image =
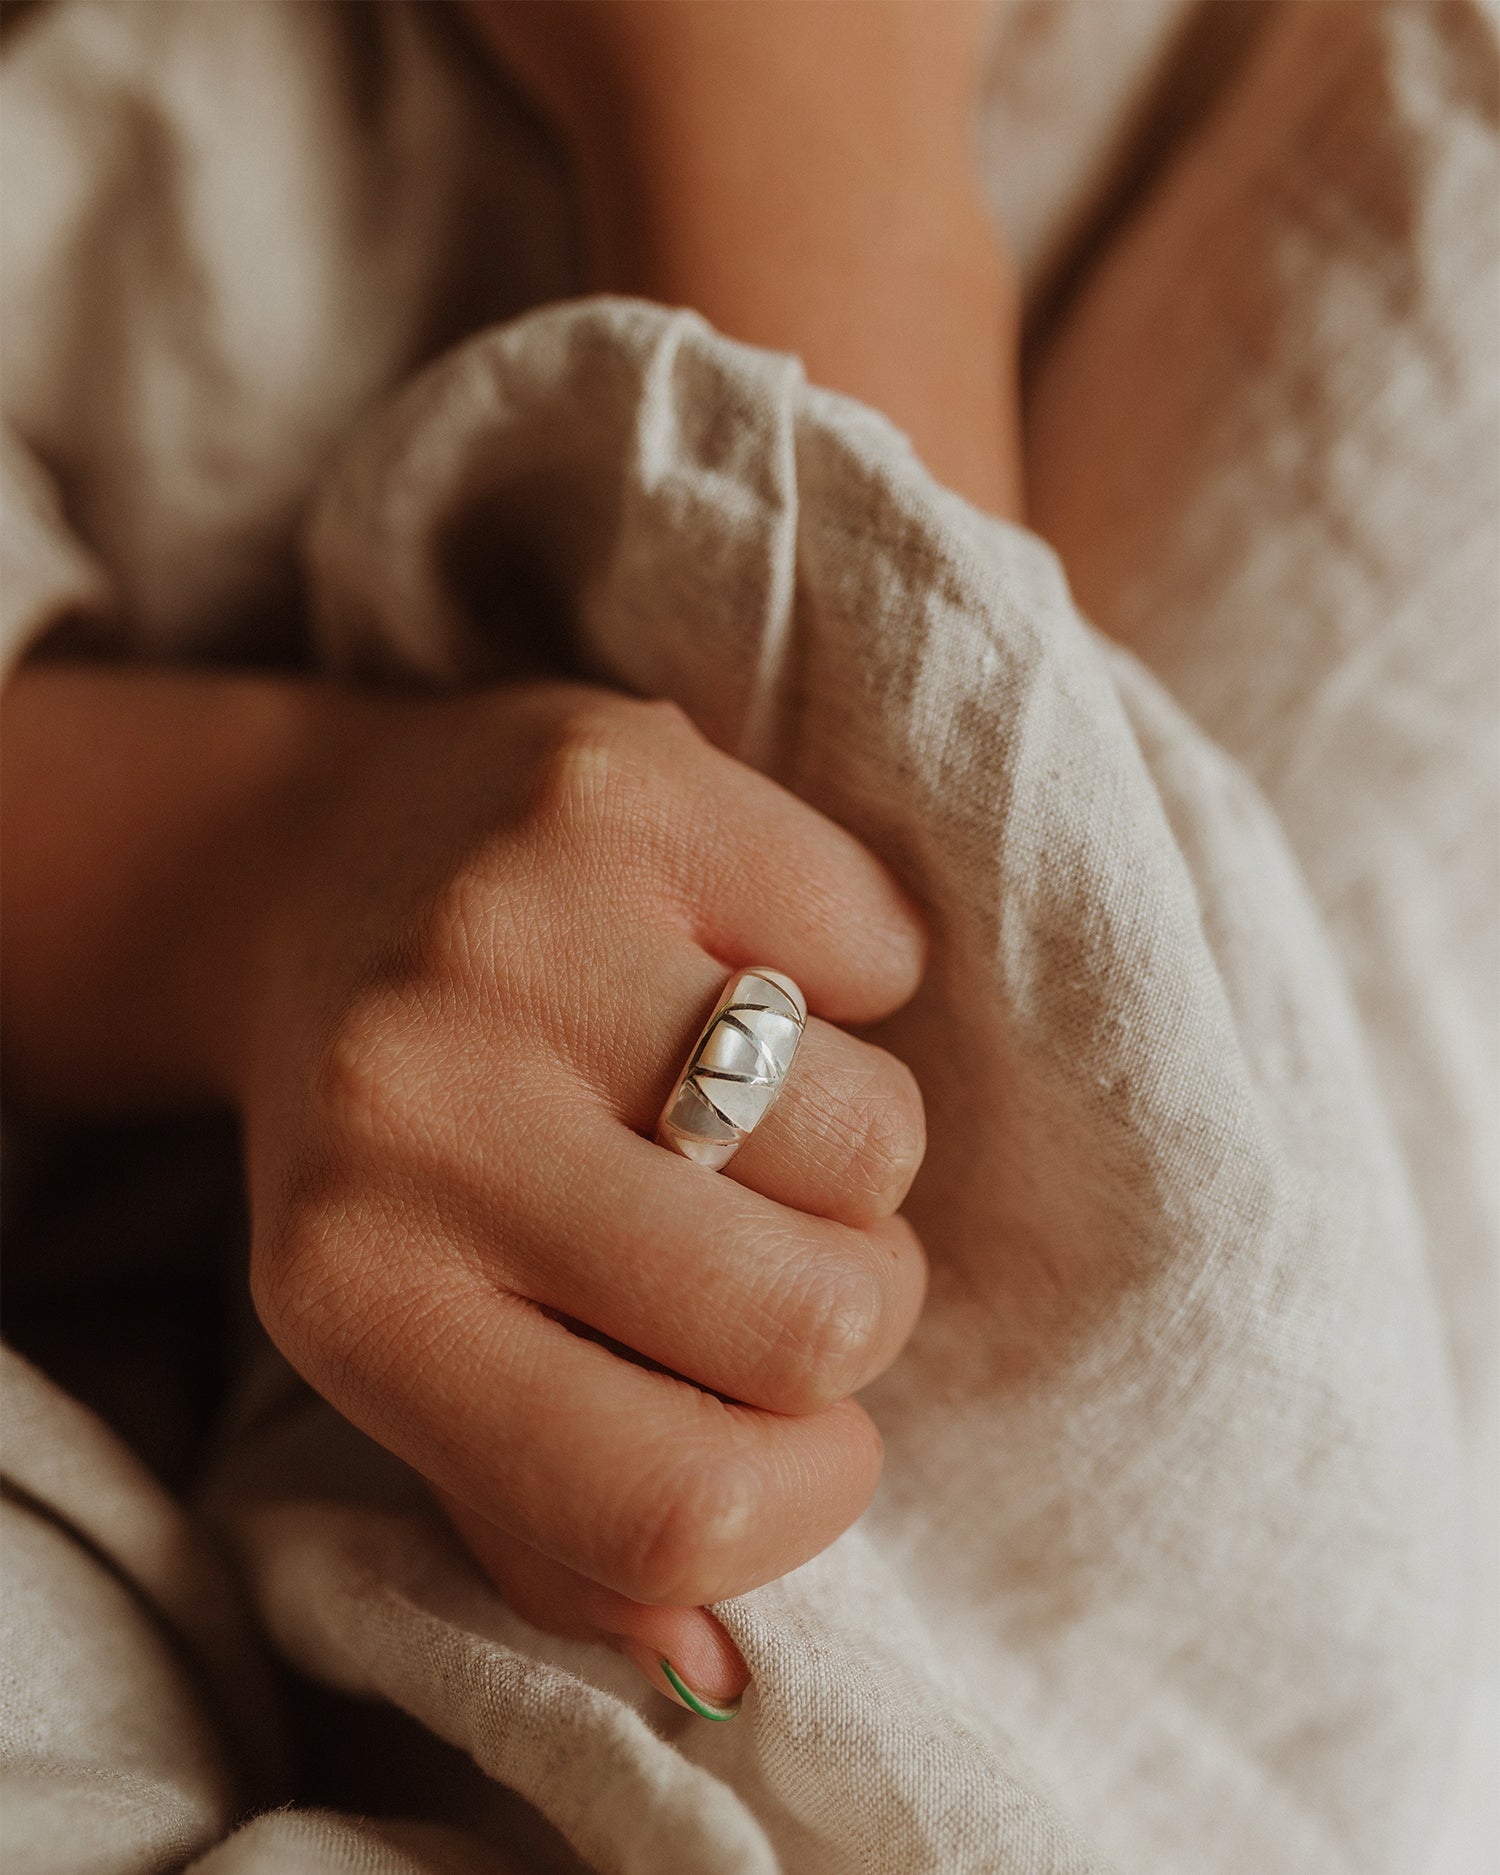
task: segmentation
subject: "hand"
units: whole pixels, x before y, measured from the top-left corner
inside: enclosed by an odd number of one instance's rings
[[[922,1153],[922,1107],[904,1068],[828,1024],[880,1017],[914,988],[924,940],[905,898],[856,842],[768,782],[711,750],[673,709],[558,685],[433,702],[373,698],[293,679],[35,663],[3,691],[3,991],[9,1100],[42,1113],[139,1113],[223,1101],[244,1113],[252,1193],[255,1291],[269,1328],[303,1373],[353,1419],[432,1478],[474,1550],[518,1609],[546,1628],[613,1637],[665,1689],[662,1654],[706,1694],[732,1698],[746,1674],[726,1634],[696,1605],[787,1570],[821,1548],[861,1510],[876,1480],[879,1438],[847,1395],[884,1366],[908,1331],[922,1295],[922,1254],[895,1212]],[[747,960],[790,970],[815,1012],[782,1100],[723,1175],[702,1171],[645,1138],[728,969]]]
[[[720,1700],[744,1682],[733,1647],[697,1606],[775,1578],[821,1550],[867,1505],[880,1467],[879,1436],[850,1395],[884,1369],[908,1336],[923,1297],[924,1259],[898,1208],[923,1154],[922,1103],[906,1069],[833,1025],[881,1018],[911,995],[924,955],[919,920],[883,869],[850,837],[771,783],[710,748],[673,707],[551,685],[434,703],[360,701],[326,734],[310,813],[255,972],[264,987],[247,1017],[240,1080],[254,1221],[253,1288],[262,1319],[289,1359],[337,1408],[433,1481],[474,1550],[521,1612],[546,1627],[613,1637],[667,1690],[656,1656]],[[659,1109],[731,967],[762,962],[790,972],[814,1012],[783,1097],[721,1176],[650,1142]]]

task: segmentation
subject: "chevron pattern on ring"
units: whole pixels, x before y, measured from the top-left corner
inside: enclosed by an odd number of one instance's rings
[[[779,985],[756,973],[744,973],[730,985],[730,999],[716,1014],[693,1057],[667,1119],[670,1126],[686,1140],[710,1147],[736,1145],[759,1121],[775,1097],[790,1065],[803,1029],[804,1014]]]

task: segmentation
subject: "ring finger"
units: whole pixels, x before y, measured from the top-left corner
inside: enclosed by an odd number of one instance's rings
[[[727,1177],[795,1210],[860,1228],[892,1215],[906,1196],[926,1149],[921,1095],[909,1070],[891,1054],[812,1016],[808,1017],[800,1046],[776,1100],[725,1168]],[[726,982],[725,966],[684,941],[642,964],[664,987],[655,995],[617,999],[614,1027],[598,1067],[603,1090],[614,1111],[634,1132],[651,1135],[668,1092]]]

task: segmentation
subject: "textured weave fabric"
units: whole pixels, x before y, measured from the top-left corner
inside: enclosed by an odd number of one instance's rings
[[[911,1349],[867,1398],[887,1442],[887,1474],[873,1511],[814,1564],[721,1610],[755,1676],[740,1720],[713,1728],[664,1706],[609,1653],[533,1633],[478,1579],[403,1470],[262,1359],[211,1499],[269,1644],[311,1680],[389,1714],[368,1789],[418,1787],[415,1829],[312,1811],[273,1813],[229,1834],[247,1798],[245,1734],[275,1723],[256,1688],[214,1689],[255,1653],[189,1523],[87,1416],[14,1362],[12,1629],[68,1639],[16,1650],[0,1711],[10,1853],[22,1869],[413,1870],[785,1871],[787,1875],[1480,1874],[1492,1849],[1470,1693],[1492,1563],[1478,1510],[1493,1491],[1493,881],[1496,547],[1495,17],[1481,6],[1277,8],[1219,97],[1115,216],[1037,345],[1029,405],[1034,534],[982,517],[934,483],[889,424],[686,315],[610,300],[556,306],[483,332],[407,379],[451,325],[441,230],[375,245],[335,189],[287,217],[286,264],[325,286],[292,306],[259,299],[229,201],[189,165],[225,216],[201,276],[243,290],[262,323],[207,313],[153,402],[132,313],[98,404],[70,403],[44,290],[85,292],[92,264],[54,198],[5,288],[17,496],[5,493],[6,631],[20,641],[63,612],[87,611],[136,647],[200,656],[267,636],[298,516],[312,648],[326,669],[448,684],[501,676],[535,656],[535,613],[566,622],[569,659],[597,677],[681,703],[715,741],[770,771],[883,853],[933,915],[934,962],[918,1000],[878,1034],[921,1079],[933,1144],[909,1208],[933,1259],[932,1295]],[[224,60],[284,111],[289,146],[328,156],[346,53],[322,8],[65,8],[15,29],[5,77],[32,137],[79,127],[78,93],[165,114]],[[481,137],[515,268],[488,311],[552,292],[563,271],[545,162],[519,137],[493,139],[449,52],[397,8],[380,10],[391,159],[415,228],[467,195],[466,138]],[[1011,11],[991,148],[1015,147],[1086,8]],[[1130,113],[1090,90],[1101,143],[1036,182],[1016,218],[1051,269]],[[102,127],[79,161],[76,201],[127,160]],[[1135,70],[1170,39],[1170,8],[1137,9]],[[234,466],[186,504],[175,493],[212,447]],[[377,319],[347,285],[367,263],[389,286]],[[271,78],[293,49],[306,61],[288,102]],[[269,332],[276,371],[258,400],[252,367]],[[145,304],[188,304],[169,268]]]

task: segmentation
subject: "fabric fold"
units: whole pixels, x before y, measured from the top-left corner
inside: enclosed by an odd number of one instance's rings
[[[208,1515],[234,1547],[259,1618],[320,1724],[369,1757],[361,1785],[234,1826],[257,1751],[281,1742],[257,1688],[258,1656],[199,1527],[94,1418],[22,1362],[8,1369],[7,1649],[0,1721],[10,1847],[32,1870],[417,1871],[739,1868],[803,1875],[1475,1874],[1494,1838],[1492,1750],[1475,1726],[1463,1808],[1447,1795],[1478,1627],[1465,1571],[1494,1477],[1493,900],[1496,5],[1202,6],[1191,0],[1030,0],[997,13],[988,177],[1031,303],[1027,451],[1035,533],[989,521],[934,484],[890,425],[681,313],[597,300],[496,323],[571,288],[573,228],[554,158],[434,7],[62,0],[6,23],[6,373],[0,564],[6,656],[66,622],[137,658],[301,660],[305,590],[322,670],[437,687],[560,670],[679,702],[713,741],[772,774],[878,849],[928,908],[938,940],[922,995],[876,1036],[914,1066],[928,1099],[932,1150],[909,1207],[934,1260],[931,1302],[913,1346],[867,1399],[887,1441],[886,1479],[868,1517],[807,1568],[721,1608],[756,1681],[734,1726],[702,1727],[646,1692],[610,1652],[543,1637],[508,1612],[435,1519],[419,1482],[266,1356],[216,1472]]]
[[[832,1778],[778,1788],[755,1725],[701,1746],[731,1783],[760,1789],[785,1868],[958,1870],[1037,1862],[1031,1808],[1008,1809],[993,1791],[1062,1792],[1042,1831],[1065,1867],[1078,1839],[1127,1867],[1171,1866],[1212,1817],[1225,1836],[1224,1868],[1393,1869],[1427,1823],[1459,1637],[1454,1423],[1418,1220],[1333,952],[1279,829],[1252,785],[1135,663],[1081,622],[1047,548],[938,488],[889,425],[682,313],[599,300],[547,310],[472,341],[390,400],[332,473],[309,538],[319,645],[333,670],[382,668],[450,684],[509,668],[504,607],[490,604],[527,541],[528,585],[575,622],[578,667],[677,702],[731,750],[759,716],[772,772],[882,853],[932,912],[937,941],[926,987],[880,1036],[916,1069],[928,1101],[932,1148],[909,1207],[934,1261],[933,1293],[911,1349],[869,1397],[889,1450],[883,1495],[861,1529],[808,1571],[745,1601],[746,1638],[770,1596],[818,1642],[779,1680],[776,1737],[843,1739],[922,1825],[912,1840],[860,1848],[856,1794]],[[988,1773],[954,1776],[952,1805],[931,1816],[927,1766],[953,1724],[981,1742]],[[846,1693],[866,1677],[888,1688],[916,1670],[887,1640],[908,1629],[931,1637],[898,1727]],[[472,549],[459,588],[443,549],[457,515]],[[1174,1763],[1170,1806],[1144,1803],[1153,1764]],[[803,1599],[832,1572],[842,1585],[815,1616]],[[1375,1827],[1360,1812],[1374,1783],[1387,1800]]]

